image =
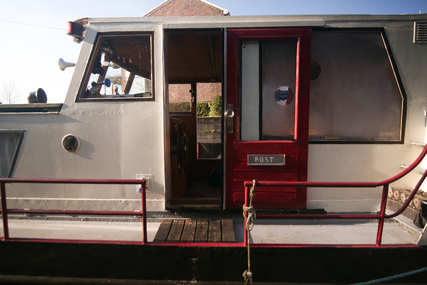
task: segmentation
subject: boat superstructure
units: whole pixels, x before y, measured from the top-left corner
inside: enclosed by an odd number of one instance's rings
[[[292,220],[309,219],[315,223],[323,219],[376,220],[373,245],[350,243],[346,248],[383,249],[382,236],[385,219],[394,216],[385,209],[390,203],[391,213],[402,205],[410,207],[420,229],[415,243],[423,246],[426,237],[421,233],[425,223],[423,215],[425,164],[426,121],[427,97],[426,14],[413,15],[323,15],[301,16],[86,18],[70,22],[70,33],[82,47],[64,104],[46,104],[46,94],[41,90],[31,94],[32,103],[19,105],[0,105],[1,178],[2,186],[3,210],[3,214],[42,214],[103,215],[109,210],[119,215],[143,217],[143,234],[147,235],[147,222],[158,222],[149,212],[166,219],[178,212],[181,219],[216,218],[241,212],[243,203],[246,221],[255,207],[259,217],[275,221],[279,218]],[[287,248],[309,248],[312,242],[284,242],[283,234],[270,246],[267,232],[276,238],[276,234],[262,227],[261,232],[251,234],[257,240],[260,255]],[[248,224],[243,225],[244,231],[239,234],[238,243],[224,245],[231,256],[252,243],[246,239]],[[196,245],[203,254],[218,254],[211,244],[204,243]],[[155,243],[153,247],[180,247],[178,243]],[[252,203],[249,195],[251,186],[257,190]],[[343,248],[320,241],[321,247]],[[141,244],[153,243],[145,235]]]

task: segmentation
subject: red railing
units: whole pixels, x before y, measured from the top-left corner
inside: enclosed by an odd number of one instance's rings
[[[375,246],[381,246],[382,237],[385,219],[393,218],[401,214],[406,209],[424,181],[427,175],[427,169],[422,175],[417,184],[400,209],[394,213],[387,215],[386,210],[387,197],[389,186],[392,183],[402,178],[414,169],[423,159],[427,152],[427,146],[425,146],[423,150],[416,160],[407,168],[397,175],[383,181],[377,182],[313,182],[291,181],[244,181],[245,191],[245,206],[248,207],[249,195],[249,188],[254,186],[275,187],[302,187],[323,188],[327,187],[338,188],[368,188],[383,187],[379,213],[377,214],[303,214],[299,215],[285,214],[257,214],[256,219],[374,219],[378,219],[378,227]],[[245,220],[245,232],[246,230],[246,218]],[[264,245],[258,244],[258,246],[266,246]],[[256,194],[254,200],[256,202]],[[246,240],[244,245],[247,245]]]
[[[147,242],[147,220],[146,197],[146,181],[139,179],[54,179],[10,178],[0,178],[1,190],[1,209],[4,235],[3,241],[33,241],[54,242],[77,243],[108,243],[131,244],[145,244],[169,246],[217,246],[236,247],[249,246],[246,239],[241,243],[201,243]],[[7,183],[46,184],[88,184],[131,185],[141,185],[141,211],[91,211],[69,210],[42,210],[20,209],[7,209],[7,196],[6,185]],[[22,238],[11,238],[9,235],[8,214],[61,214],[84,215],[117,215],[138,216],[142,216],[142,241],[123,241],[89,240],[52,239]],[[307,187],[318,188],[322,187],[359,188],[366,188],[383,187],[380,210],[378,214],[330,214],[303,214],[299,215],[287,214],[258,214],[257,219],[378,219],[378,228],[375,247],[383,246],[381,244],[384,223],[385,219],[392,218],[399,215],[406,209],[427,176],[427,169],[424,173],[402,207],[394,213],[389,215],[386,214],[387,193],[390,183],[397,181],[413,170],[422,160],[427,152],[427,145],[416,160],[406,169],[399,174],[389,179],[378,182],[318,182],[284,181],[280,182],[276,181],[255,181],[255,186],[280,187]],[[317,245],[313,244],[307,245],[267,244],[251,244],[251,246],[258,247],[274,247],[291,246],[295,247],[306,246],[334,246],[332,245]],[[248,207],[249,193],[249,187],[253,187],[253,181],[244,181],[246,199],[245,206]],[[357,246],[369,247],[369,245],[347,245],[351,247],[359,247]],[[245,221],[245,232],[246,234],[246,219]],[[254,200],[256,202],[256,194]]]
[[[3,238],[4,241],[38,241],[59,242],[74,243],[72,242],[85,243],[110,243],[129,244],[133,243],[142,244],[147,244],[147,231],[146,198],[146,179],[52,179],[20,178],[0,178],[1,190],[1,209],[4,235]],[[42,210],[20,209],[7,209],[7,197],[6,184],[9,183],[42,184],[96,184],[101,185],[105,184],[112,185],[141,185],[141,211],[98,211],[76,210]],[[49,239],[10,238],[9,233],[8,214],[50,214],[93,215],[101,215],[116,216],[120,215],[125,216],[142,216],[142,242],[122,241],[88,240]]]

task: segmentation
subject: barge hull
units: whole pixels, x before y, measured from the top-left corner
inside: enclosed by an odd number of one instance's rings
[[[0,247],[0,281],[25,280],[16,276],[38,276],[38,278],[56,278],[60,277],[81,280],[91,279],[96,280],[108,279],[112,282],[123,279],[130,280],[182,281],[237,282],[243,281],[242,273],[247,269],[247,249],[243,247],[204,247],[127,245],[107,244],[73,244],[24,242],[1,242]],[[363,282],[402,274],[427,267],[427,248],[415,246],[413,247],[373,247],[369,248],[327,247],[307,247],[265,248],[261,247],[251,248],[251,267],[254,282],[309,283],[335,283],[344,284]],[[423,272],[397,279],[391,283],[417,283],[427,279],[427,269]]]

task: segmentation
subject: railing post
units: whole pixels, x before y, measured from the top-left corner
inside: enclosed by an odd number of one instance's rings
[[[146,182],[145,179],[143,183],[141,183],[141,197],[142,201],[141,205],[142,219],[142,225],[143,235],[142,244],[146,244],[147,242],[147,224],[146,197]]]
[[[247,235],[249,234],[247,231],[247,226],[248,212],[244,210],[243,214],[244,216],[244,245],[246,248],[248,244],[247,240]],[[246,208],[249,207],[249,190],[247,186],[245,186],[245,203],[244,205]]]
[[[8,218],[8,213],[6,199],[6,189],[5,182],[1,182],[1,199],[2,215],[3,227],[4,235],[3,240],[7,241],[9,238]]]
[[[380,217],[378,223],[378,228],[376,242],[376,246],[380,246],[381,244],[385,217],[387,200],[388,196],[388,192],[389,184],[384,184],[383,186],[383,190],[382,194],[380,212]]]

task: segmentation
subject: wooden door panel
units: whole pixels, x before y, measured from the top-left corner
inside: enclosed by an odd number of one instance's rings
[[[227,31],[227,92],[226,103],[228,115],[225,120],[226,126],[226,159],[226,208],[240,208],[244,200],[244,191],[243,182],[252,180],[265,181],[306,181],[307,177],[308,142],[308,122],[310,71],[310,29],[283,29],[276,28],[272,29],[233,29]],[[255,207],[282,209],[286,208],[293,209],[306,207],[307,192],[305,188],[256,188],[254,202]],[[268,162],[258,165],[249,162],[249,157],[253,157],[267,155],[280,157],[284,156],[284,165],[274,165]],[[271,67],[276,64],[274,54],[278,50],[278,55],[283,54],[282,45],[286,51],[284,63],[277,63],[279,67]],[[279,107],[267,101],[273,94],[278,103]],[[270,106],[275,107],[273,120],[269,119]],[[275,129],[265,123],[276,123],[281,128]],[[246,75],[248,69],[255,72],[255,77]],[[277,79],[270,80],[270,73]],[[278,75],[270,70],[279,70]],[[295,70],[290,72],[283,66]],[[270,92],[277,86],[276,92]],[[259,66],[259,73],[257,76],[257,66]],[[248,48],[251,53],[246,55]],[[282,81],[289,85],[285,87]],[[287,126],[282,128],[282,123]],[[263,133],[266,128],[268,133]],[[250,123],[243,121],[247,119]]]

